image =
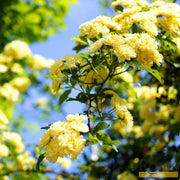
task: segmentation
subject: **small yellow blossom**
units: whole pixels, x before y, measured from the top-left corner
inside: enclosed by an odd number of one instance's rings
[[[43,109],[43,110],[47,110],[48,108],[48,99],[46,98],[42,98],[44,97],[40,98],[36,101],[36,106],[37,106]]]
[[[0,73],[4,73],[8,71],[8,67],[6,65],[0,64]]]
[[[157,113],[157,116],[158,120],[164,120],[168,118],[171,110],[170,106],[166,105],[161,105],[160,109]]]
[[[18,168],[19,169],[25,170],[25,171],[29,169],[32,169],[32,167],[35,163],[36,161],[34,160],[36,159],[29,156],[30,153],[27,151],[24,152],[24,153],[17,156]]]
[[[150,110],[152,110],[152,108],[148,105],[144,105],[140,113],[140,117],[143,119],[156,122],[158,118],[158,115]]]
[[[17,101],[19,95],[19,91],[10,84],[8,83],[6,83],[2,86],[0,86],[0,96],[1,96],[7,99],[8,101],[13,102]]]
[[[113,17],[112,20],[117,23],[118,23],[121,29],[121,33],[128,33],[130,29],[133,24],[134,21],[133,20],[132,16],[128,11],[128,15],[124,14],[126,13],[120,14],[119,14]]]
[[[138,180],[138,178],[129,172],[124,171],[122,174],[118,175],[117,180]]]
[[[162,26],[168,31],[173,34],[177,34],[179,33],[180,35],[180,18],[176,17],[171,17],[167,16],[169,17],[165,17],[159,20],[160,25]]]
[[[71,167],[72,161],[66,158],[62,158],[58,157],[57,162],[58,163],[63,167],[63,168],[68,169]]]
[[[3,64],[11,62],[13,59],[11,56],[7,56],[3,54],[0,54],[0,63]]]
[[[151,38],[151,36],[147,34],[143,34],[145,33],[139,35],[139,40],[137,46],[137,60],[144,65],[151,66],[153,65],[153,61],[154,62],[158,65],[160,65],[160,61],[161,63],[162,61],[163,56],[159,53],[157,43],[155,40],[156,39]]]
[[[164,132],[168,129],[168,126],[166,126],[158,124],[159,125],[154,125],[150,128],[149,133],[151,135],[155,135],[157,139],[158,138],[161,137]]]
[[[150,21],[145,21],[141,24],[141,28],[144,30],[150,35],[156,36],[158,33],[158,29],[155,23],[154,23]]]
[[[153,87],[151,88],[147,86],[142,86],[140,87],[135,87],[134,89],[137,94],[138,98],[144,101],[144,102],[148,102],[156,99],[157,95],[158,96],[156,88]]]
[[[125,126],[122,125],[125,125],[121,123],[123,122],[121,121],[122,122],[118,121],[114,123],[113,122],[112,128],[115,132],[119,133],[124,136],[125,135],[127,134],[127,129],[123,127]]]
[[[95,42],[96,43],[91,44],[89,48],[88,49],[88,53],[91,54],[96,52],[103,46],[104,40],[103,38],[100,39]]]
[[[9,153],[9,150],[7,146],[3,144],[0,144],[0,158],[5,157],[7,157]]]
[[[93,83],[101,83],[105,80],[109,73],[109,70],[107,68],[101,67],[100,69],[96,71],[92,70],[91,70],[88,72],[84,72],[82,76],[81,75],[80,80],[85,88],[86,87],[88,86],[91,87]]]
[[[22,74],[24,73],[24,69],[23,68],[20,64],[16,63],[13,63],[11,67],[10,68],[10,69],[13,73]]]
[[[68,122],[69,122],[71,127],[75,130],[79,132],[88,132],[89,130],[88,126],[81,121],[83,121],[87,119],[87,117],[83,115],[76,114],[74,115],[68,115],[66,118]]]
[[[18,133],[12,132],[5,132],[5,130],[2,134],[3,139],[6,141],[8,141],[12,143],[15,147],[15,152],[17,153],[21,153],[24,149],[24,145],[22,139],[22,138]]]
[[[8,56],[11,56],[16,59],[21,59],[29,57],[31,54],[31,52],[27,44],[26,43],[19,40],[15,40],[7,44],[4,48],[4,54]]]
[[[153,125],[154,122],[153,121],[145,120],[142,126],[142,131],[145,133],[147,133],[152,125]]]
[[[92,20],[82,24],[81,25],[79,29],[80,33],[79,31],[79,35],[80,37],[85,36],[87,36],[87,38],[92,38],[96,36],[100,33],[102,33],[102,35],[108,34],[110,31],[108,27],[97,21],[96,20],[95,18],[94,20]]]
[[[40,140],[39,149],[42,150],[50,141],[53,136],[51,136],[51,134],[49,130],[47,132],[43,133],[42,138],[40,138]]]
[[[117,76],[123,79],[125,81],[130,84],[133,83],[133,76],[128,72],[124,72],[119,75]]]
[[[50,68],[54,62],[54,60],[50,59],[51,60],[46,60],[43,56],[39,55],[33,55],[33,56],[29,64],[29,66],[31,69],[35,69],[40,70],[47,68]]]
[[[18,77],[10,81],[10,83],[14,88],[18,89],[19,92],[25,92],[27,88],[30,84],[30,79],[26,77]]]
[[[148,11],[149,12],[140,12],[133,14],[133,19],[135,22],[139,22],[150,21],[154,23],[158,22],[157,21],[157,17],[155,15]]]
[[[115,93],[111,99],[111,105],[117,115],[121,120],[122,118],[121,124],[122,122],[122,126],[124,126],[124,128],[128,131],[130,131],[133,125],[133,118],[131,114],[128,110],[123,100],[124,99],[122,99],[116,94]]]
[[[138,138],[143,137],[144,134],[142,130],[141,126],[136,126],[138,125],[134,126],[133,126],[131,130],[131,132],[135,134],[135,138]]]
[[[119,60],[123,61],[126,60],[131,60],[129,59],[134,58],[136,57],[136,53],[135,51],[130,45],[126,44],[125,43],[124,38],[122,36],[114,34],[108,34],[104,39],[104,44],[107,45],[112,46],[114,50],[116,55],[118,56]]]
[[[66,76],[66,75],[61,72],[62,70],[67,69],[72,69],[77,67],[80,66],[84,65],[86,62],[80,55],[76,54],[77,55],[69,55],[65,56],[61,59],[60,60],[56,60],[52,66],[51,65],[50,71],[50,75],[53,75],[57,77],[57,79],[53,79],[52,87],[54,92],[57,92],[61,84],[62,86],[63,82],[61,79]]]
[[[150,10],[154,15],[159,16],[175,17],[179,17],[180,11],[180,6],[176,3],[166,3],[162,1],[156,1],[158,2],[154,2],[151,6],[151,10]]]
[[[114,22],[110,17],[104,16],[98,16],[96,19],[96,21],[106,26],[110,29],[111,29],[115,30],[120,31],[121,29],[118,23]]]

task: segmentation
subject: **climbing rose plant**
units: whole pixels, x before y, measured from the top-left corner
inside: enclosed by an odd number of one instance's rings
[[[94,179],[98,178],[113,179],[138,179],[138,172],[142,166],[142,161],[146,162],[142,169],[146,171],[149,166],[158,169],[167,168],[177,168],[179,161],[179,157],[176,151],[177,146],[175,139],[179,132],[180,122],[180,100],[180,81],[179,77],[180,59],[180,6],[175,3],[169,3],[162,1],[157,1],[150,3],[144,0],[129,1],[117,0],[112,2],[111,6],[117,12],[112,17],[104,16],[99,16],[92,20],[84,23],[80,25],[78,37],[72,37],[76,42],[75,50],[76,54],[66,56],[54,62],[50,69],[48,77],[52,79],[52,90],[55,94],[60,92],[59,105],[64,102],[76,101],[86,106],[85,110],[74,115],[70,113],[66,118],[67,121],[58,121],[43,128],[47,130],[40,140],[39,146],[42,153],[38,160],[37,167],[39,169],[40,162],[45,158],[54,164],[58,158],[70,157],[72,159],[76,159],[86,146],[91,146],[91,157],[85,153],[82,154],[86,163],[79,166],[82,172],[86,172],[86,177]],[[81,179],[75,172],[72,178]],[[67,178],[67,174],[60,173],[61,177]],[[173,166],[170,160],[174,162]]]

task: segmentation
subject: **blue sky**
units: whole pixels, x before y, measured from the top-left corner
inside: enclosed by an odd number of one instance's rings
[[[67,17],[65,18],[66,28],[65,30],[60,30],[58,34],[55,35],[50,37],[47,42],[40,42],[32,44],[30,47],[33,53],[34,54],[38,54],[42,55],[47,58],[59,59],[66,55],[76,53],[71,50],[75,46],[75,42],[69,39],[71,38],[78,35],[78,31],[80,24],[93,19],[102,14],[103,11],[101,10],[97,0],[79,0],[79,3],[71,5],[70,11]]]

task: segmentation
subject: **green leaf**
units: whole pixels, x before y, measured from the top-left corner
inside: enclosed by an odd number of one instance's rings
[[[159,71],[155,69],[153,69],[148,66],[140,64],[137,62],[129,62],[125,64],[127,65],[125,66],[130,66],[134,67],[135,66],[140,69],[143,70],[145,70],[152,74],[161,84],[161,77]]]
[[[117,148],[113,143],[112,148],[117,152],[118,152]]]
[[[47,126],[42,127],[39,129],[50,129],[48,128],[52,125],[50,124]]]
[[[90,132],[89,134],[89,138],[86,142],[86,145],[94,144],[98,143],[98,138],[93,136]]]
[[[85,103],[88,99],[88,98],[85,93],[81,92],[76,96],[76,99],[80,102]]]
[[[71,76],[70,81],[70,82],[73,88],[76,84],[78,82],[73,78]]]
[[[110,124],[109,124],[105,122],[102,121],[98,123],[93,129],[91,133],[93,134],[91,135],[95,135],[99,130],[103,130],[109,128]]]
[[[68,76],[71,72],[69,69],[63,69],[61,72],[66,75]]]
[[[147,71],[150,73],[161,83],[161,77],[159,71],[158,71],[155,69],[153,69],[148,66],[143,65],[139,65],[138,67]]]
[[[59,99],[59,105],[60,105],[67,99],[69,94],[71,93],[71,89],[68,89],[62,93]]]
[[[114,144],[121,144],[121,142],[116,140],[112,141]]]
[[[123,9],[124,9],[122,5],[119,5],[115,6],[115,9],[118,10],[123,11]]]
[[[90,56],[86,53],[80,53],[80,56],[84,59],[88,59],[89,57]]]
[[[107,134],[100,132],[98,132],[96,136],[97,136],[98,140],[100,140],[103,144],[104,145],[110,145],[111,146],[113,142],[110,136]]]
[[[82,38],[74,37],[72,37],[71,40],[74,40],[78,42],[85,43],[87,42]]]
[[[59,80],[59,78],[57,76],[53,75],[44,75],[44,77],[47,77],[53,79],[51,80],[55,79],[53,80]]]
[[[40,169],[40,164],[43,160],[45,157],[44,153],[42,154],[38,157],[38,160],[36,166],[36,170],[39,171]]]
[[[74,50],[78,53],[83,49],[87,47],[89,45],[78,45],[74,47],[73,50]]]
[[[146,5],[147,6],[142,7],[141,12],[146,12],[150,10],[150,7]]]

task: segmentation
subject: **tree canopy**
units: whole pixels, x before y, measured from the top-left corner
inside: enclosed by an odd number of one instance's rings
[[[76,2],[76,0],[62,0],[58,1],[50,0],[29,0],[25,1],[21,0],[10,0],[6,1],[0,1],[0,24],[1,28],[0,33],[0,49],[2,50],[5,44],[15,39],[20,39],[28,43],[39,41],[46,40],[49,36],[58,32],[59,28],[64,28],[65,26],[64,19],[68,12],[71,4]]]

